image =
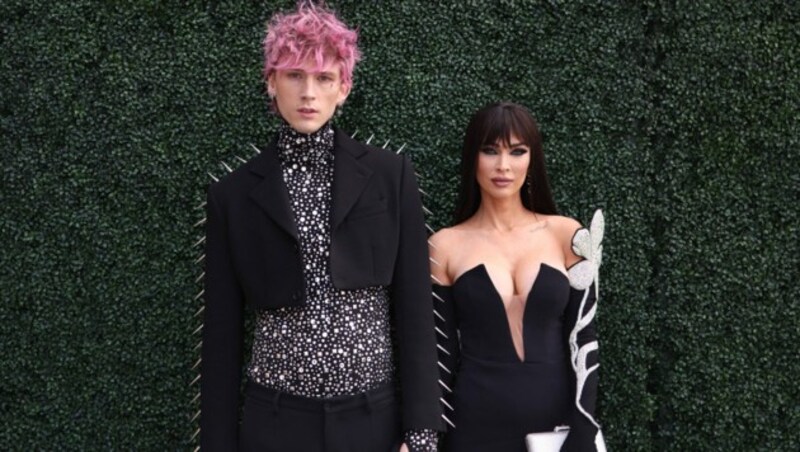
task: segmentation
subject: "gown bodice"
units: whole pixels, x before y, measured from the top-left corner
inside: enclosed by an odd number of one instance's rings
[[[488,273],[484,264],[480,264],[460,275],[452,285],[455,312],[460,332],[461,352],[464,356],[486,361],[502,363],[520,363],[520,359],[515,350],[508,316],[505,306]],[[522,340],[525,363],[534,363],[563,365],[568,354],[564,332],[564,314],[569,298],[570,285],[567,275],[543,262],[526,298],[522,316]]]
[[[459,276],[448,286],[434,283],[432,292],[439,354],[440,385],[443,389],[443,420],[449,425],[441,449],[445,452],[525,452],[525,435],[536,432],[547,432],[566,424],[570,429],[562,449],[569,452],[584,451],[605,452],[605,446],[594,416],[597,392],[598,345],[594,319],[597,307],[598,271],[602,259],[603,215],[598,209],[589,227],[577,230],[572,237],[572,252],[583,259],[568,268],[566,273],[542,262],[525,298],[515,295],[506,303],[494,284],[484,263],[473,267]]]

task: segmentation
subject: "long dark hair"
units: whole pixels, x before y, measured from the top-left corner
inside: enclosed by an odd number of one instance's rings
[[[476,112],[469,121],[465,134],[460,165],[461,178],[453,224],[458,224],[468,219],[477,211],[481,201],[480,189],[476,179],[477,160],[480,149],[487,145],[493,145],[500,140],[506,145],[510,144],[512,133],[532,150],[525,184],[519,192],[524,207],[531,211],[544,214],[557,214],[557,209],[553,199],[545,166],[541,137],[536,120],[523,106],[508,102],[500,102],[487,105]]]

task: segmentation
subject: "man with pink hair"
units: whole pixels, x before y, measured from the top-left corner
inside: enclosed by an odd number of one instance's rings
[[[210,187],[207,200],[205,302],[202,350],[201,399],[201,446],[203,451],[397,451],[435,451],[441,425],[426,235],[417,185],[410,161],[389,151],[359,143],[331,125],[331,118],[351,92],[354,66],[360,58],[356,32],[345,25],[326,7],[303,2],[290,14],[276,14],[270,21],[264,43],[264,74],[272,107],[282,121],[276,138],[255,157]],[[240,387],[243,363],[244,306],[254,309],[255,324],[240,421]]]

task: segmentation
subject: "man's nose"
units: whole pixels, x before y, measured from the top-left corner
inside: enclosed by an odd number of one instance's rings
[[[302,85],[302,94],[301,92],[303,98],[314,99],[316,96],[317,89],[315,77],[310,77],[306,77]]]

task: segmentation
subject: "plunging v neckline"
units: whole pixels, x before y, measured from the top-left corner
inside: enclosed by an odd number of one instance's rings
[[[542,271],[545,267],[555,272],[565,279],[569,277],[556,268],[543,262],[539,264],[539,270],[531,285],[530,289],[524,298],[525,302],[521,319],[522,326],[523,324],[521,341],[522,343],[522,358],[517,352],[514,342],[514,337],[511,328],[511,324],[505,302],[494,283],[485,264],[481,263],[459,275],[453,282],[451,286],[455,286],[466,274],[482,269],[485,277],[495,296],[495,298],[499,303],[506,321],[506,329],[513,353],[520,364],[526,361],[528,348],[525,343],[524,327],[525,323],[525,318],[527,314],[531,297],[534,292],[542,274]]]

